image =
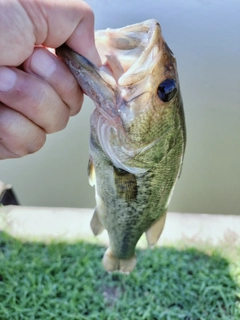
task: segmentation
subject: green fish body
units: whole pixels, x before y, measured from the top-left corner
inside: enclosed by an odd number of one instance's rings
[[[176,64],[176,60],[161,34],[160,24],[155,20],[149,20],[141,23],[114,30],[96,31],[96,44],[104,64],[99,68],[82,56],[73,51],[65,45],[57,49],[57,53],[68,66],[85,92],[94,102],[96,106],[91,118],[90,157],[88,170],[90,184],[95,186],[96,206],[91,225],[94,234],[98,235],[106,228],[110,244],[103,258],[103,263],[106,270],[111,271],[119,270],[127,273],[132,271],[136,264],[135,249],[137,243],[142,234],[146,233],[148,243],[151,247],[157,242],[164,227],[167,209],[178,177],[181,171],[186,140],[186,135],[183,106],[180,90]]]

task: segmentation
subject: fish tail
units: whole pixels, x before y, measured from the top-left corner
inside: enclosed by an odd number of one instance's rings
[[[103,259],[103,265],[106,271],[110,272],[117,271],[128,274],[129,273],[133,270],[136,264],[136,259],[135,255],[127,259],[122,259],[115,257],[112,253],[111,248],[108,248],[105,252]]]

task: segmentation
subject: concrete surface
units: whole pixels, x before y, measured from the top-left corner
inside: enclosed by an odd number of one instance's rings
[[[73,242],[77,240],[83,240],[106,245],[108,244],[108,236],[106,230],[99,237],[94,237],[90,228],[90,222],[94,209],[53,208],[12,206],[0,207],[0,229],[15,237],[28,241],[41,241],[45,242],[56,241],[62,241]],[[226,245],[235,246],[240,245],[240,216],[227,216],[221,215],[174,213],[169,212],[167,216],[165,227],[158,244],[177,243],[183,242],[189,244],[206,242],[215,245]],[[144,236],[139,241],[138,246],[142,247],[146,247],[146,241]]]

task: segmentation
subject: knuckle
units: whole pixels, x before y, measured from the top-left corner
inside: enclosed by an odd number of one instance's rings
[[[6,149],[7,158],[19,158],[24,156],[35,152],[42,148],[46,140],[46,134],[43,129],[39,127],[19,113],[4,106],[5,105],[0,105],[0,144],[2,147],[0,151]]]
[[[85,5],[84,12],[84,16],[86,20],[88,20],[91,24],[94,20],[94,13],[91,7],[86,3],[83,4]]]
[[[27,151],[27,154],[32,154],[38,151],[42,148],[46,141],[46,135],[43,131],[41,134],[38,134],[37,138],[34,139],[33,143],[29,144],[26,151]]]
[[[80,110],[82,106],[83,102],[83,95],[82,91],[79,86],[75,79],[71,80],[73,81],[67,83],[65,87],[64,85],[63,97],[64,101],[69,108],[70,112],[70,116],[76,115]]]
[[[48,120],[48,121],[43,128],[45,131],[45,132],[49,134],[57,132],[63,130],[66,126],[68,122],[69,118],[69,109],[65,104],[64,107],[61,107],[57,110],[55,110],[59,112],[53,113],[52,113],[51,117],[52,121]]]
[[[77,91],[79,87],[77,83],[77,82],[73,76],[70,76],[69,79],[67,79],[63,85],[63,96],[67,98],[69,97],[73,97],[71,96],[76,95],[76,91]]]
[[[18,137],[18,141],[16,143],[14,147],[10,150],[14,158],[20,158],[30,154],[32,154],[38,151],[42,148],[46,141],[46,136],[43,132],[36,137],[32,136],[31,139],[31,141],[26,141],[25,137]],[[16,141],[17,137],[16,137],[15,141]]]

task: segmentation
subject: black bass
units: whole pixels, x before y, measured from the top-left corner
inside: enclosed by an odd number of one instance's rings
[[[97,48],[104,64],[99,68],[83,57],[64,45],[57,49],[57,53],[63,60],[69,68],[86,94],[94,101],[96,108],[91,117],[91,126],[89,172],[89,179],[91,186],[95,185],[96,207],[91,222],[92,231],[96,235],[100,234],[105,228],[108,232],[110,244],[103,258],[103,265],[107,271],[119,270],[127,273],[132,271],[136,264],[135,247],[141,235],[145,232],[148,244],[152,246],[157,242],[163,229],[167,210],[176,181],[181,171],[186,140],[186,135],[183,105],[180,90],[175,58],[161,34],[160,24],[155,20],[149,20],[141,23],[114,30],[97,31],[95,35]]]

